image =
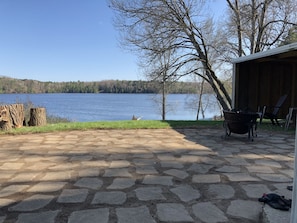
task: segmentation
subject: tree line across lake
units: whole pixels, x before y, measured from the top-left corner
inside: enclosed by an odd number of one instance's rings
[[[43,82],[35,80],[23,79],[16,79],[8,77],[0,77],[0,93],[160,93],[161,83],[156,81],[144,81],[140,80],[138,81],[116,80],[109,80],[89,82],[83,82],[79,81],[75,82]],[[167,93],[193,94],[198,93],[202,83],[194,82],[172,82],[167,84]],[[205,84],[203,93],[212,93],[211,87]]]

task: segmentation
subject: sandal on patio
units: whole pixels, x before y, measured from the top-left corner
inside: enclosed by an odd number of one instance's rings
[[[258,201],[263,202],[267,204],[273,208],[281,210],[288,211],[291,205],[291,200],[285,199],[284,196],[282,196],[272,193],[268,194],[263,194],[263,196],[262,197],[258,199]]]
[[[284,196],[280,196],[280,200],[284,203],[285,203],[285,205],[291,208],[292,203],[292,199],[285,199],[285,197]]]

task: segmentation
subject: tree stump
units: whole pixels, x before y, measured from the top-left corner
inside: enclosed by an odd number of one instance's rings
[[[12,104],[10,105],[6,105],[7,109],[8,108],[12,122],[14,128],[19,128],[23,126],[24,118],[25,120],[24,109],[24,105],[22,104]]]
[[[13,128],[11,127],[18,128],[19,128],[23,126],[24,116],[24,105],[22,104],[13,104],[9,105],[1,105],[0,108],[0,129],[3,130],[9,130]]]
[[[30,111],[30,119],[28,124],[30,125],[28,126],[39,126],[46,125],[46,109],[42,107],[37,107],[39,108],[31,108]]]
[[[0,129],[6,131],[6,130],[10,130],[12,129],[12,125],[10,116],[9,111],[5,106],[0,106]]]

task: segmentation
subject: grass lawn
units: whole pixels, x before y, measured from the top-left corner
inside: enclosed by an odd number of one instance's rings
[[[99,129],[150,129],[183,128],[192,128],[207,127],[222,128],[223,122],[221,121],[169,121],[147,120],[140,120],[138,121],[130,120],[128,121],[111,121],[89,122],[70,122],[62,123],[48,124],[44,126],[26,127],[26,126],[17,129],[13,129],[10,131],[1,131],[0,134],[21,134],[36,133],[40,133],[60,131],[82,130]]]

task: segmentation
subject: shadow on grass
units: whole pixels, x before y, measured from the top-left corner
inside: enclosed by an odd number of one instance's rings
[[[183,128],[218,128],[222,128],[223,124],[223,121],[204,120],[194,121],[188,121],[176,120],[178,121],[173,120],[170,120],[166,121],[162,121],[168,123],[169,126],[174,129]]]

